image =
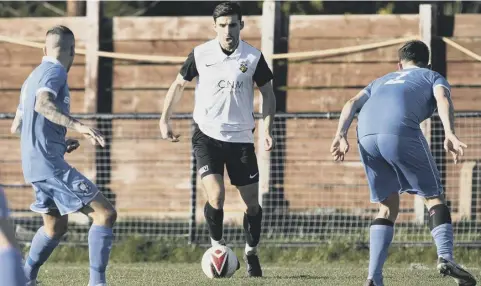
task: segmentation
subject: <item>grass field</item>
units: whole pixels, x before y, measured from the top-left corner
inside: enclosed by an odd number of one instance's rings
[[[138,263],[126,264],[112,263],[108,270],[108,278],[109,286],[180,285],[285,285],[323,285],[362,286],[365,280],[367,272],[367,263],[362,265],[335,263],[325,264],[297,263],[277,265],[269,264],[264,265],[264,278],[246,279],[244,265],[231,279],[211,280],[205,277],[199,264]],[[392,264],[386,265],[385,274],[385,284],[391,286],[401,286],[412,285],[433,286],[456,285],[453,279],[441,277],[435,270],[435,265],[407,264]],[[42,267],[39,277],[40,285],[57,286],[88,286],[88,264],[47,263]],[[466,266],[479,280],[479,268]]]

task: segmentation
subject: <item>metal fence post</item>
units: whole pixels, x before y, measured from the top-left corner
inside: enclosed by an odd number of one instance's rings
[[[197,164],[194,153],[194,149],[191,147],[191,201],[189,225],[189,239],[188,244],[195,244],[196,240],[196,210],[197,188]],[[191,135],[193,136],[195,128],[195,123],[192,119],[191,130]]]

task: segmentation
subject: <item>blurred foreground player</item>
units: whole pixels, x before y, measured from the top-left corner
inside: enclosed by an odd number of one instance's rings
[[[19,286],[26,286],[26,281],[22,266],[22,256],[16,242],[14,229],[8,220],[8,208],[6,198],[1,187],[0,188],[0,285]]]
[[[203,212],[208,225],[212,245],[225,244],[223,237],[223,208],[225,193],[223,176],[225,165],[232,185],[236,186],[245,204],[244,225],[246,244],[244,258],[247,264],[247,276],[258,277],[263,276],[257,253],[261,230],[262,211],[258,201],[258,187],[259,173],[254,146],[254,131],[255,125],[253,104],[254,96],[254,82],[259,88],[263,97],[263,107],[264,129],[259,131],[265,133],[264,149],[270,151],[274,144],[272,137],[272,122],[275,115],[276,103],[271,82],[273,75],[260,51],[240,39],[240,32],[244,25],[240,8],[238,4],[227,2],[217,5],[213,12],[214,28],[217,34],[216,38],[194,48],[183,65],[179,74],[167,93],[159,129],[163,139],[178,141],[178,135],[173,134],[169,121],[173,106],[181,97],[185,84],[198,77],[195,92],[195,104],[193,116],[196,126],[192,141],[200,176],[208,199]]]
[[[25,272],[29,285],[36,285],[36,279],[40,267],[49,257],[67,230],[68,214],[79,211],[94,219],[88,235],[90,267],[90,286],[106,285],[105,271],[107,266],[114,236],[112,230],[116,217],[116,212],[108,200],[101,194],[93,183],[66,162],[64,158],[65,151],[69,153],[80,147],[78,141],[65,138],[67,128],[80,133],[90,140],[92,144],[104,146],[104,138],[98,131],[83,124],[70,116],[70,96],[67,81],[67,74],[74,60],[75,48],[75,39],[71,30],[63,26],[55,26],[47,32],[43,60],[32,72],[22,86],[20,103],[10,131],[20,133],[21,139],[22,166],[25,180],[32,185],[35,192],[36,200],[31,206],[32,211],[42,214],[44,225],[37,232],[32,241],[30,251],[24,266]]]
[[[467,286],[476,285],[474,277],[454,262],[453,255],[453,234],[450,211],[445,203],[443,188],[441,184],[440,175],[430,151],[429,146],[420,128],[420,123],[431,116],[437,108],[445,133],[444,147],[453,157],[455,164],[467,146],[455,136],[454,123],[454,110],[450,95],[450,86],[444,77],[429,69],[429,48],[422,41],[412,41],[405,44],[399,51],[399,71],[390,73],[375,80],[353,98],[346,103],[342,111],[337,132],[330,150],[335,160],[343,160],[349,148],[347,137],[348,130],[356,112],[360,110],[357,131],[359,152],[365,169],[370,189],[371,202],[379,203],[379,212],[370,227],[370,259],[367,286],[383,286],[382,268],[387,256],[389,246],[393,238],[393,227],[399,211],[399,194],[405,192],[422,197],[429,212],[429,226],[437,248],[438,259],[437,268],[441,274],[453,277],[459,285]]]

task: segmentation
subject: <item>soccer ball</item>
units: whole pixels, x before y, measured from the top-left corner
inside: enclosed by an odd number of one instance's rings
[[[205,274],[208,278],[227,278],[232,277],[238,268],[239,263],[238,259],[236,255],[229,247],[221,245],[217,245],[209,248],[203,255],[201,263],[202,269]]]

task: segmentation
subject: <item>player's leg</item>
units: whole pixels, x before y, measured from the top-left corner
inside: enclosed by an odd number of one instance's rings
[[[425,199],[425,204],[429,212],[429,226],[437,248],[438,258],[438,269],[445,274],[452,276],[459,282],[467,286],[474,285],[475,281],[471,274],[470,274],[454,263],[453,256],[453,232],[450,211],[444,201],[443,189],[439,173],[424,136],[421,135],[416,138],[401,137],[399,142],[402,152],[396,159],[396,164],[406,184],[403,188],[410,190],[407,192],[420,196]]]
[[[26,277],[28,281],[28,285],[35,285],[38,273],[40,268],[47,260],[59,243],[61,238],[68,231],[68,216],[61,214],[51,196],[52,192],[55,188],[57,181],[53,179],[49,179],[43,181],[32,183],[35,194],[36,200],[31,206],[32,211],[42,214],[43,226],[38,229],[31,243],[28,255],[25,260],[24,269]]]
[[[476,285],[476,279],[468,272],[456,263],[453,256],[453,247],[454,241],[453,228],[451,222],[451,218],[450,211],[445,202],[443,194],[435,197],[425,198],[425,204],[429,213],[429,225],[437,250],[438,259],[437,264],[437,269],[441,274],[451,276],[459,285],[470,286]]]
[[[368,278],[366,285],[383,286],[383,277],[382,270],[388,255],[388,250],[394,235],[394,224],[399,211],[399,196],[400,184],[395,170],[384,158],[380,152],[377,139],[378,135],[372,135],[361,138],[359,145],[359,150],[369,184],[371,202],[379,204],[379,211],[375,218],[372,222],[370,228],[370,248]]]
[[[26,282],[22,266],[22,256],[16,241],[15,236],[14,228],[8,220],[8,206],[2,189],[0,187],[0,266],[0,281],[2,285],[21,286],[25,286]]]
[[[223,238],[223,225],[224,213],[223,208],[225,197],[225,192],[224,185],[223,176],[219,174],[210,174],[205,176],[201,179],[205,192],[207,199],[207,201],[204,207],[204,216],[208,227],[212,246],[220,244],[225,245],[225,241]]]
[[[228,145],[229,149],[226,165],[227,169],[232,185],[235,185],[239,192],[244,204],[244,217],[243,222],[246,244],[244,256],[247,266],[247,274],[252,277],[262,277],[262,271],[258,256],[257,249],[260,239],[262,220],[262,209],[259,204],[258,197],[259,196],[258,189],[259,173],[255,151],[254,144],[236,143],[232,143]]]
[[[108,199],[99,192],[98,192],[94,199],[86,206],[81,209],[81,212],[92,218],[93,222],[90,228],[88,237],[90,268],[90,273],[89,286],[106,285],[106,277],[105,273],[109,260],[112,246],[114,238],[113,229],[117,216],[116,211]]]
[[[204,209],[204,215],[208,228],[212,245],[225,244],[223,237],[223,225],[224,213],[223,208],[225,197],[224,178],[223,180],[224,168],[224,161],[222,149],[222,143],[203,134],[197,126],[192,138],[192,143],[197,163],[197,170],[200,177],[207,199]]]
[[[25,261],[24,271],[28,281],[34,285],[40,268],[48,259],[58,245],[63,235],[67,232],[68,222],[68,216],[66,215],[62,216],[57,210],[51,210],[46,214],[42,214],[43,222],[43,226],[38,229],[31,243],[29,253]]]

